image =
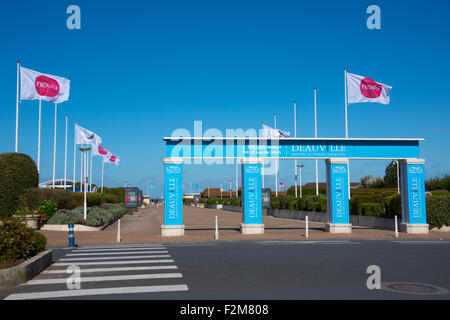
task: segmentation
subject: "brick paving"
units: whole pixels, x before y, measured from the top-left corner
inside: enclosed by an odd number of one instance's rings
[[[121,218],[121,244],[160,243],[187,242],[220,241],[267,240],[305,240],[305,221],[277,218],[265,215],[262,220],[265,225],[265,233],[261,235],[244,235],[240,233],[240,224],[242,220],[242,214],[233,212],[213,209],[198,208],[187,206],[183,206],[183,222],[185,226],[185,235],[176,237],[161,237],[161,224],[163,224],[163,207],[149,205],[143,209],[139,209],[141,215],[137,216],[127,215]],[[384,239],[395,240],[394,232],[389,230],[380,230],[354,226],[351,234],[332,234],[325,231],[325,223],[309,222],[309,240],[373,239]],[[118,224],[117,222],[100,231],[74,231],[76,244],[81,246],[94,245],[117,244],[117,232]],[[68,247],[68,231],[46,231],[40,230],[47,238],[47,247]],[[428,240],[450,239],[450,232],[430,231],[430,234],[413,234],[399,233],[399,240],[411,239]],[[214,240],[215,224],[215,216],[218,216],[219,226],[219,240]]]

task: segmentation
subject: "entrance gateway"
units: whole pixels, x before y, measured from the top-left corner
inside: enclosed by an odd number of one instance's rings
[[[260,234],[265,232],[262,220],[261,182],[261,167],[263,159],[322,159],[326,161],[327,203],[328,221],[326,225],[327,231],[333,233],[351,233],[349,210],[349,197],[348,160],[398,160],[400,169],[402,216],[400,230],[409,233],[428,233],[429,229],[426,218],[424,159],[419,159],[419,141],[425,140],[420,138],[408,139],[384,138],[283,138],[275,139],[245,137],[241,138],[203,137],[164,137],[166,148],[164,163],[164,223],[161,227],[163,236],[184,236],[182,193],[182,161],[193,161],[230,159],[240,161],[242,177],[242,214],[241,233],[246,234]]]

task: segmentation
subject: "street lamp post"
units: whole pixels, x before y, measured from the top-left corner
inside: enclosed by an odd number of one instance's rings
[[[300,198],[302,198],[302,189],[301,174],[301,168],[305,165],[301,164],[297,164],[297,166],[299,169],[300,173],[299,175],[300,179],[299,183],[300,189]]]
[[[229,179],[230,185],[229,194],[230,192],[230,200],[232,195],[232,193],[231,195],[232,191],[232,179]]]
[[[84,164],[84,220],[88,219],[87,218],[87,194],[86,196],[87,188],[87,184],[88,180],[87,173],[87,167],[86,160],[87,162],[86,153],[87,151],[91,150],[91,147],[81,147],[78,149],[82,152]]]

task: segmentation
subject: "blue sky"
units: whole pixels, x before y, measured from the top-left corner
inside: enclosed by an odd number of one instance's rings
[[[293,101],[297,100],[297,136],[314,137],[313,87],[317,87],[318,137],[344,137],[344,69],[392,86],[390,105],[362,103],[349,106],[349,137],[373,137],[426,138],[421,145],[421,156],[426,159],[426,177],[439,176],[449,172],[450,142],[450,61],[450,2],[445,0],[427,1],[195,1],[23,1],[4,0],[0,4],[0,71],[0,107],[0,152],[14,152],[16,73],[16,59],[24,66],[42,72],[69,78],[71,82],[70,100],[58,106],[57,177],[63,177],[65,114],[69,115],[68,177],[72,177],[73,121],[103,137],[103,146],[121,157],[120,166],[106,165],[105,186],[119,186],[124,179],[146,191],[146,183],[155,183],[152,196],[160,196],[162,191],[164,146],[162,138],[178,128],[193,130],[193,121],[202,120],[204,130],[215,127],[223,132],[228,128],[260,128],[262,123],[273,125],[273,113],[277,112],[277,127],[293,132]],[[37,158],[38,101],[23,101],[20,105],[19,150]],[[184,165],[185,191],[189,192],[191,183],[216,186],[234,176],[234,165]],[[43,101],[41,165],[41,182],[52,177],[54,106]],[[351,181],[358,181],[364,174],[383,175],[387,161],[351,161]],[[66,7],[75,3],[81,8],[81,30],[69,30],[66,26]],[[373,3],[381,8],[381,30],[368,30],[366,8]],[[278,180],[293,185],[293,163],[281,160]],[[314,161],[304,161],[303,182],[314,181]],[[94,158],[93,183],[100,183],[101,159]],[[325,164],[319,161],[320,180],[325,182]],[[266,177],[266,185],[274,187],[274,177]]]

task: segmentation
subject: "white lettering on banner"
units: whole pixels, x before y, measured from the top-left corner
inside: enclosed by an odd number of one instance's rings
[[[336,190],[336,217],[341,218],[344,216],[344,210],[343,205],[344,207],[344,202],[342,188],[342,180],[343,179],[339,178],[335,180],[337,181],[336,182],[335,186]]]
[[[255,218],[256,216],[256,178],[250,178],[249,181],[248,185],[249,191],[249,217],[251,218]]]
[[[415,218],[419,218],[421,215],[420,204],[420,200],[418,191],[419,187],[419,182],[417,177],[415,177],[411,179],[411,183],[412,201],[412,205],[413,217]]]
[[[169,182],[168,186],[169,192],[169,219],[175,219],[176,217],[176,193],[175,195],[176,187],[176,179],[177,178],[171,177],[168,182]]]
[[[292,145],[291,150],[292,152],[313,153],[321,153],[346,152],[346,149],[344,145]]]

